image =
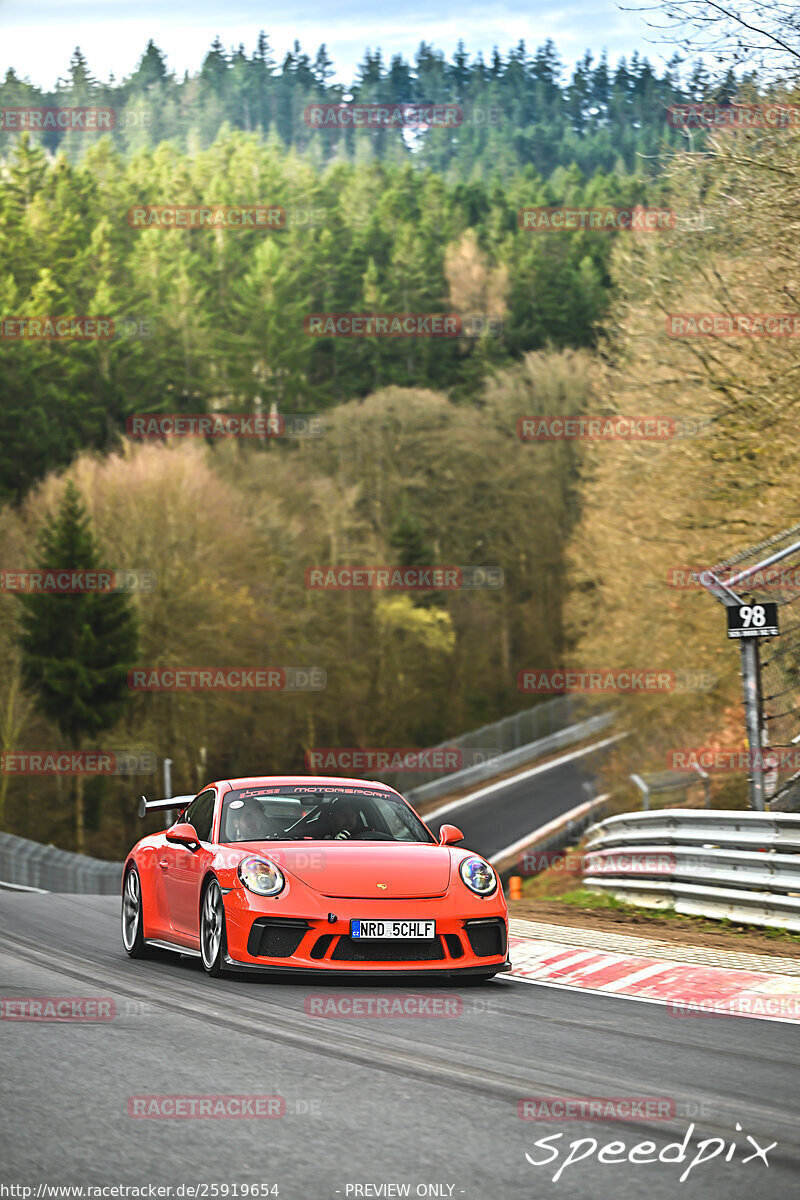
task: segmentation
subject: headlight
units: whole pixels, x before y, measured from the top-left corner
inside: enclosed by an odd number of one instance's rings
[[[274,896],[281,892],[285,885],[284,876],[277,866],[271,862],[257,857],[248,857],[241,862],[238,867],[238,874],[241,881],[246,888],[255,893],[264,896]]]
[[[478,895],[487,896],[493,893],[497,887],[497,877],[492,867],[485,861],[477,857],[468,857],[461,862],[460,869],[460,875],[465,885]]]

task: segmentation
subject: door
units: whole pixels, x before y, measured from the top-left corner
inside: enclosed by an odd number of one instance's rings
[[[170,842],[161,857],[160,868],[168,905],[171,928],[180,941],[196,941],[199,937],[199,890],[207,867],[213,856],[213,852],[209,844],[214,814],[215,793],[212,788],[195,797],[184,815],[184,821],[193,826],[201,846],[195,851]]]

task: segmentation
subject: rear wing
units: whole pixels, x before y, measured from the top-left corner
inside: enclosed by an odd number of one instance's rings
[[[140,801],[138,810],[140,818],[144,818],[147,815],[154,812],[174,810],[180,811],[186,808],[195,797],[194,795],[183,795],[165,799],[149,800],[142,794]]]

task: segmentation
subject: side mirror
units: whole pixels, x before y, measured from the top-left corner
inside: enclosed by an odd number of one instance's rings
[[[192,850],[198,849],[200,845],[196,832],[192,826],[186,822],[179,822],[166,831],[166,837],[167,841],[173,843],[183,845]]]
[[[463,840],[464,836],[463,832],[456,826],[449,824],[443,824],[440,829],[439,834],[439,845],[448,845],[455,844]]]

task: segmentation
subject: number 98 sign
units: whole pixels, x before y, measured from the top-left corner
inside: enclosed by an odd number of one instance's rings
[[[728,637],[736,639],[751,637],[767,637],[779,635],[777,607],[776,602],[727,606]]]

